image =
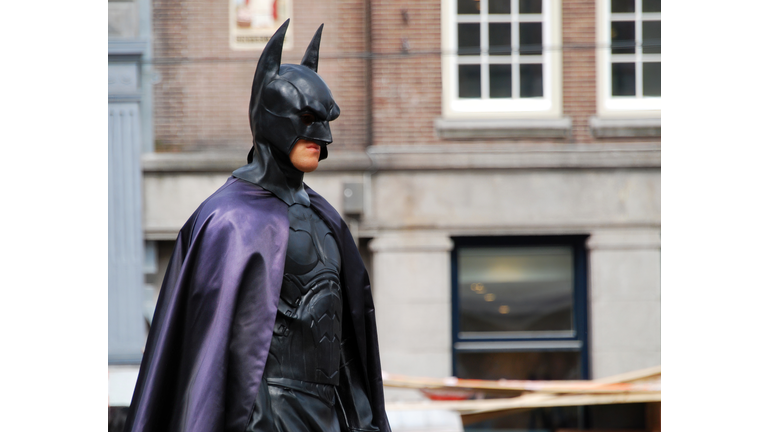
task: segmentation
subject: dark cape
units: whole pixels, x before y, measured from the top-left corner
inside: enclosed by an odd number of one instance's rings
[[[253,408],[269,351],[283,276],[289,226],[287,205],[271,193],[252,183],[230,177],[224,185],[200,205],[180,231],[161,289],[126,424],[125,431],[192,432],[243,432]],[[353,332],[364,372],[375,424],[383,432],[390,430],[385,413],[378,341],[369,278],[348,228],[338,213],[318,194],[306,187],[313,209],[329,227],[338,245],[342,258],[342,289],[346,311],[343,332]]]

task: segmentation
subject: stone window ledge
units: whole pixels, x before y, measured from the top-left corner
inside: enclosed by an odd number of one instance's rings
[[[440,118],[435,119],[434,125],[437,136],[444,139],[500,138],[566,138],[570,135],[572,124],[570,117],[554,119],[481,119],[471,120],[463,119],[459,120]]]
[[[243,150],[221,150],[181,153],[146,153],[142,155],[142,169],[145,174],[156,173],[164,174],[173,172],[180,173],[217,173],[230,172],[246,164],[247,147],[243,146]],[[323,171],[335,170],[346,171],[358,171],[368,169],[371,165],[371,159],[363,151],[338,151],[331,145],[329,158],[320,163],[318,170]]]
[[[612,119],[601,118],[594,116],[589,118],[589,123],[592,134],[598,138],[637,137],[656,137],[661,136],[661,118],[650,118],[632,119],[628,118]]]

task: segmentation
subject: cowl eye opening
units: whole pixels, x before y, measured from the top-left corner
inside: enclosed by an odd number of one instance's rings
[[[310,112],[303,112],[299,114],[299,117],[302,123],[306,126],[310,126],[314,123],[318,121],[317,117],[314,113]]]

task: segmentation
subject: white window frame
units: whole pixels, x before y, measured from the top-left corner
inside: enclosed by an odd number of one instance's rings
[[[458,34],[457,25],[464,20],[457,13],[457,0],[442,0],[442,11],[441,27],[442,35],[442,99],[443,117],[457,119],[477,118],[492,119],[521,118],[558,118],[562,116],[562,54],[560,48],[562,39],[561,35],[560,0],[542,0],[542,42],[544,49],[541,56],[521,56],[516,51],[510,56],[489,56],[486,49],[478,56],[458,56]],[[475,99],[459,99],[458,94],[458,65],[465,62],[481,65],[481,71],[486,71],[489,63],[509,63],[510,57],[514,63],[539,62],[543,63],[543,98],[518,98],[519,88],[513,81],[513,97],[509,99],[488,99],[488,81],[481,81],[481,92],[487,98]],[[483,0],[480,17],[481,27],[481,47],[488,47],[487,23],[497,21],[493,15],[487,14],[487,2]],[[512,0],[513,35],[517,33],[514,23],[526,21],[526,17],[518,14],[518,0]]]
[[[661,20],[661,13],[642,13],[642,0],[635,0],[635,13],[620,13],[612,14],[610,10],[611,0],[598,0],[597,9],[597,48],[598,115],[605,118],[630,117],[657,118],[661,116],[661,97],[650,97],[642,95],[642,61],[661,61],[661,54],[643,54],[640,45],[643,37],[642,32],[642,23],[643,19]],[[611,75],[611,61],[620,59],[635,62],[636,74],[636,96],[612,96]],[[611,54],[611,24],[612,18],[635,21],[635,38],[636,48],[634,54]]]

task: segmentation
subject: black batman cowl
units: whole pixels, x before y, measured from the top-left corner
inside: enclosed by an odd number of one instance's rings
[[[290,20],[287,20],[275,33],[265,47],[259,60],[254,77],[249,109],[249,117],[253,140],[253,146],[248,156],[248,163],[233,172],[233,176],[258,185],[274,194],[288,205],[296,203],[309,207],[309,198],[303,187],[303,172],[294,167],[289,156],[296,142],[300,139],[312,141],[321,146],[320,161],[327,157],[327,145],[332,142],[329,122],[337,118],[340,112],[327,85],[317,73],[320,40],[323,26],[319,27],[308,47],[300,65],[280,64],[284,38]]]

